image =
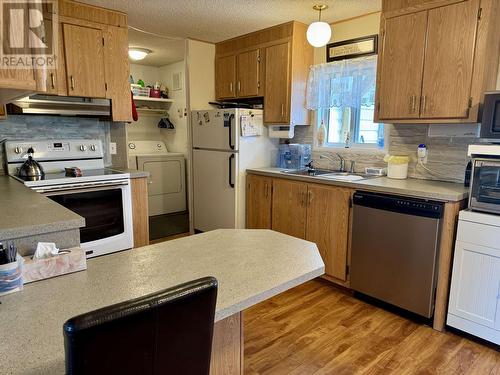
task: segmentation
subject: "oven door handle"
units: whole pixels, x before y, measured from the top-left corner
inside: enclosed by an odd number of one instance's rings
[[[46,188],[42,187],[32,189],[37,192],[45,194],[57,193],[62,192],[72,192],[76,193],[93,191],[104,190],[116,187],[120,187],[124,186],[129,185],[129,181],[120,181],[122,182],[104,183],[97,183],[82,185],[75,185],[59,187],[50,187]]]

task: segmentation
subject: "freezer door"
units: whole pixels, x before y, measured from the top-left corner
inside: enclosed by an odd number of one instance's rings
[[[239,146],[239,138],[238,125],[239,121],[236,110],[208,110],[204,111],[192,111],[192,124],[193,146],[195,148],[220,150],[237,151]]]
[[[193,150],[193,181],[194,185],[193,189],[194,203],[194,230],[206,231],[223,228],[235,228],[236,224],[236,190],[238,183],[235,172],[238,167],[238,153],[202,150]]]

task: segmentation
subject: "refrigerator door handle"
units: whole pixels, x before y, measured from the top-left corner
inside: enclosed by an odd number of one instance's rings
[[[235,157],[234,153],[233,155],[232,153],[228,160],[229,174],[229,186],[232,188],[236,187],[235,186],[234,182],[233,184],[232,169],[232,165],[233,165],[232,161]]]
[[[232,133],[233,131],[232,122],[234,118],[234,114],[230,114],[229,117],[228,121],[229,137],[229,145],[230,149],[234,150],[235,147],[233,143],[233,138]]]

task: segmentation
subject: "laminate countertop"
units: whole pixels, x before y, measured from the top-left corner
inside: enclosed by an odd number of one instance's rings
[[[56,203],[43,195],[32,190],[20,182],[9,176],[5,175],[0,175],[0,240],[11,239],[66,230],[79,228],[85,225],[85,219],[68,209]]]
[[[271,297],[323,274],[324,264],[315,244],[270,230],[218,230],[126,251],[89,259],[87,270],[25,285],[23,291],[0,297],[0,374],[64,374],[63,323],[74,316],[113,304],[153,293],[200,277],[214,276],[219,284],[216,308],[216,322],[223,319]]]
[[[448,202],[455,202],[463,200],[468,197],[468,189],[462,184],[447,182],[409,178],[404,180],[399,180],[382,177],[371,178],[352,182],[329,179],[319,176],[302,176],[283,173],[283,169],[277,168],[259,168],[255,169],[248,169],[247,173],[273,177],[283,178],[307,182],[318,183],[351,188],[359,190],[407,196],[432,200]]]

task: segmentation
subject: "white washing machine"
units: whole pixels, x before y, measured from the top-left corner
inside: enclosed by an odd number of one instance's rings
[[[168,152],[166,145],[163,141],[131,141],[128,143],[129,153],[129,168],[150,172],[148,191],[148,197],[149,215],[153,216],[184,211],[186,210],[186,183],[185,158],[182,153],[174,153]]]

